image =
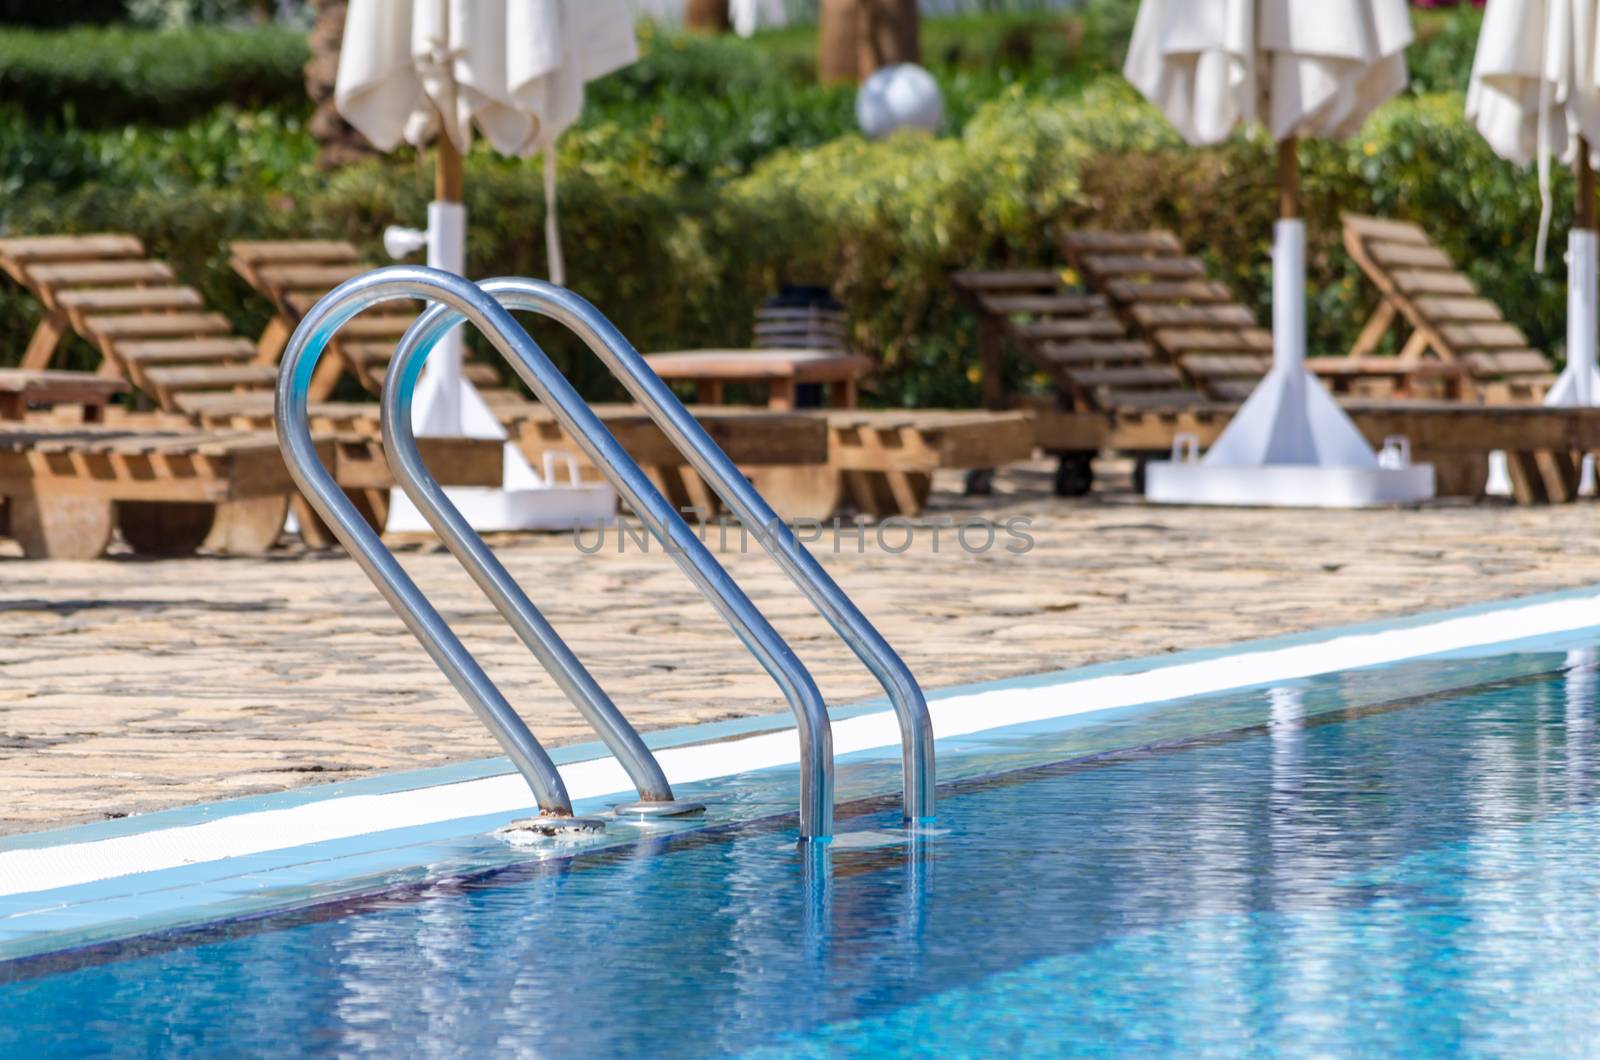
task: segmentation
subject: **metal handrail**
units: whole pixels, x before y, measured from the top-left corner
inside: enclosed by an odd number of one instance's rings
[[[475,325],[541,395],[651,529],[779,685],[796,716],[801,745],[801,835],[807,839],[827,839],[832,829],[832,736],[824,704],[813,679],[786,644],[505,309],[471,283],[449,273],[416,266],[391,266],[348,281],[324,297],[302,321],[284,354],[277,395],[279,441],[296,481],[407,625],[506,750],[531,787],[545,815],[570,816],[570,800],[548,755],[361,517],[317,459],[310,438],[307,409],[310,378],[318,358],[339,326],[364,309],[387,300],[416,299],[442,303]],[[493,566],[478,562],[481,584],[509,619],[515,613],[531,649],[537,645],[559,668],[563,661],[547,625],[521,593],[511,594]],[[420,368],[384,388],[389,423],[404,422],[409,437],[409,405]],[[397,461],[396,474],[414,499],[433,500],[422,465]],[[597,704],[575,671],[566,674],[581,708]],[[477,537],[468,529],[452,551],[482,561],[483,555],[465,543]],[[444,505],[433,504],[442,525],[456,530]]]
[[[309,390],[317,363],[338,327],[365,308],[390,298],[438,296],[458,305],[475,324],[494,318],[485,315],[487,297],[475,288],[468,292],[453,284],[442,287],[431,277],[386,277],[375,283],[368,275],[341,285],[311,308],[294,331],[282,357],[275,397],[275,424],[279,445],[289,470],[299,489],[495,738],[531,788],[543,817],[578,824],[564,783],[554,763],[532,733],[356,509],[318,457],[309,424]]]
[[[385,378],[380,407],[380,432],[392,475],[438,536],[611,751],[635,784],[640,801],[613,808],[620,814],[651,817],[680,816],[704,811],[704,804],[676,799],[664,772],[640,736],[471,525],[424,464],[414,433],[411,409],[420,374],[413,372]],[[558,394],[546,400],[561,400]]]
[[[757,539],[883,686],[896,712],[902,737],[903,813],[910,822],[928,822],[935,814],[935,762],[932,727],[924,695],[909,668],[720,448],[622,334],[591,303],[566,288],[532,279],[498,278],[478,285],[508,308],[536,312],[569,327],[600,358],[740,520],[755,529]],[[399,342],[391,363],[391,372],[417,373],[433,345],[462,320],[446,306],[435,306],[426,311]],[[582,441],[584,432],[563,421],[571,436]],[[386,430],[386,445],[396,436]]]

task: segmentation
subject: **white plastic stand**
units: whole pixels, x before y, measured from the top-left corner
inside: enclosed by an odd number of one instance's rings
[[[534,529],[569,529],[612,520],[617,498],[609,485],[580,483],[574,457],[568,463],[568,485],[555,485],[552,460],[547,458],[543,477],[533,469],[514,442],[505,442],[503,487],[448,487],[445,492],[474,528],[482,532]],[[506,431],[473,386],[463,378],[463,331],[455,328],[431,353],[417,386],[413,409],[413,425],[417,436],[506,439]],[[427,265],[462,275],[464,270],[465,208],[459,203],[435,201],[428,206]],[[426,532],[432,529],[402,490],[393,489],[386,529],[391,532]],[[403,248],[407,241],[396,237],[394,247]]]
[[[1567,363],[1545,400],[1548,407],[1593,407],[1600,404],[1600,369],[1597,365],[1597,351],[1600,347],[1600,233],[1585,229],[1573,229],[1569,235]],[[1582,460],[1579,494],[1590,495],[1596,492],[1595,456],[1585,453]]]
[[[1305,232],[1298,218],[1277,221],[1274,251],[1274,365],[1202,460],[1193,446],[1176,445],[1172,461],[1150,462],[1146,472],[1146,498],[1156,503],[1292,507],[1354,507],[1419,502],[1435,495],[1432,465],[1410,465],[1409,448],[1397,439],[1386,445],[1381,461],[1329,393],[1305,368]]]
[[[1600,235],[1591,230],[1573,228],[1569,235],[1568,258],[1568,303],[1566,365],[1544,400],[1546,407],[1593,407],[1600,404],[1600,369],[1597,365],[1597,352],[1600,348]],[[1486,492],[1492,495],[1505,496],[1513,492],[1504,452],[1491,453],[1490,468]],[[1596,492],[1596,474],[1594,457],[1586,453],[1583,458],[1579,492],[1587,495]]]

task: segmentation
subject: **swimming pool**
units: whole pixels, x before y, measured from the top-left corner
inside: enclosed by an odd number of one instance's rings
[[[941,799],[937,827],[907,840],[890,795],[845,803],[833,848],[805,854],[792,843],[792,812],[653,832],[573,858],[547,860],[209,929],[0,964],[0,1054],[319,1051],[427,1055],[878,1055],[915,1050],[960,1055],[1088,1053],[1574,1055],[1600,1051],[1600,813],[1596,702],[1598,636],[1560,636],[1493,657],[1415,661],[1130,710],[1021,724],[940,741]],[[792,771],[768,769],[716,784],[716,796],[754,810],[792,806]],[[841,790],[895,790],[894,756],[860,753],[840,759]]]

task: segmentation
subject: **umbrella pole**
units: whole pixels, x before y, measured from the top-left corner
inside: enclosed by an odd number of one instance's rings
[[[449,137],[441,132],[437,139],[435,178],[435,201],[458,203],[463,201],[464,185],[464,170],[461,152]]]
[[[1573,226],[1569,236],[1567,367],[1547,397],[1547,403],[1568,406],[1588,407],[1600,403],[1600,373],[1597,369],[1597,347],[1600,343],[1600,272],[1600,237],[1596,231],[1596,174],[1590,158],[1590,143],[1581,135],[1576,142],[1576,199]]]
[[[1290,136],[1278,143],[1278,198],[1280,219],[1296,219],[1300,217],[1300,169],[1298,159],[1298,138]]]
[[[461,152],[442,128],[436,139],[435,195],[428,209],[428,266],[464,276],[465,211],[462,204],[464,185],[463,157]],[[455,328],[439,344],[429,359],[417,404],[419,434],[459,436],[465,433],[462,396],[463,362],[462,332]]]
[[[1303,372],[1305,353],[1305,235],[1303,222],[1300,218],[1300,175],[1297,138],[1290,136],[1278,143],[1278,220],[1275,225],[1273,259],[1273,311],[1274,367],[1298,378]]]
[[[1592,231],[1596,229],[1596,174],[1590,158],[1591,147],[1586,137],[1580,136],[1577,140],[1577,157],[1575,162],[1577,181],[1577,193],[1574,224],[1575,228]]]

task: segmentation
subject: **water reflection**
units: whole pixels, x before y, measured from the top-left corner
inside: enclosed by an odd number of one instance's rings
[[[88,1042],[142,1053],[174,1046],[218,1052],[316,1048],[330,1051],[714,1055],[774,1044],[831,1050],[837,1033],[890,1050],[933,1028],[953,1048],[983,1030],[1015,1043],[1118,1041],[1130,1051],[1204,1051],[1245,1041],[1298,1042],[1299,1051],[1405,1051],[1421,1042],[1501,1052],[1528,1048],[1540,1005],[1600,984],[1590,956],[1600,948],[1600,825],[1595,806],[1597,657],[1575,652],[1561,676],[1394,707],[1314,709],[1304,687],[1262,692],[1252,727],[1182,743],[975,781],[943,797],[937,831],[905,836],[893,806],[843,822],[858,838],[818,849],[796,848],[779,826],[663,835],[573,863],[386,902],[359,914],[66,973],[0,988],[0,1044],[42,1040],[73,1013],[92,1009]]]

